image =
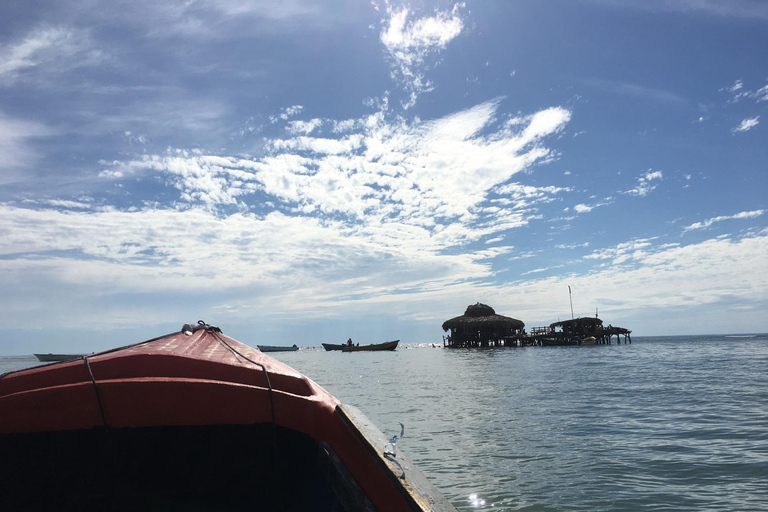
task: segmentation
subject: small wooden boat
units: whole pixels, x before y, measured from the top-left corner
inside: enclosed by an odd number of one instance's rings
[[[343,344],[336,344],[322,343],[322,345],[325,349],[327,351],[339,351],[347,345]]]
[[[263,353],[224,335],[218,328],[204,324],[166,336],[65,362],[0,374],[0,510],[72,511],[93,510],[226,510],[230,511],[259,510],[366,512],[457,512],[398,449],[396,456],[386,451],[387,439],[359,410],[345,405],[301,373]]]
[[[79,359],[85,356],[85,354],[58,354],[49,353],[45,354],[34,354],[40,362],[53,362],[66,361],[70,360]]]
[[[395,340],[387,342],[378,344],[372,344],[361,346],[348,346],[344,345],[341,350],[343,352],[374,351],[392,351],[396,349],[399,342],[399,340]]]
[[[293,346],[277,346],[257,345],[257,348],[262,352],[278,352],[291,351],[295,351],[299,350],[298,346],[294,344]]]
[[[597,341],[595,337],[593,336],[587,336],[578,341],[579,345],[595,345]]]

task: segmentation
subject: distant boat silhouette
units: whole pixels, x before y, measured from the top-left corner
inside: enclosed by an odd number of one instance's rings
[[[48,353],[46,354],[34,354],[40,362],[51,362],[66,361],[81,358],[88,354],[58,354]]]

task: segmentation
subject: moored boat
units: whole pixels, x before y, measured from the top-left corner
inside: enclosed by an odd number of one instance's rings
[[[308,378],[267,355],[225,336],[217,327],[202,325],[140,343],[69,361],[0,375],[0,510],[235,510],[456,512],[454,508],[401,453],[385,455],[386,439],[359,410],[345,405]]]
[[[41,362],[53,362],[66,361],[70,360],[79,359],[85,356],[87,354],[56,354],[52,353],[42,354],[36,354],[35,355],[37,359]]]
[[[299,350],[298,346],[294,344],[295,345],[289,346],[275,346],[261,345],[257,345],[257,348],[262,352],[278,352],[291,351],[295,351]]]
[[[326,351],[339,351],[347,345],[342,344],[338,344],[322,343],[322,345]]]
[[[398,344],[400,340],[396,340],[377,344],[372,344],[361,346],[344,345],[341,350],[343,352],[372,351],[392,351],[396,349]]]

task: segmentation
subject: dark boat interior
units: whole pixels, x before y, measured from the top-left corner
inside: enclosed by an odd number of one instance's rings
[[[375,510],[366,496],[329,446],[304,434],[271,424],[233,425],[136,428],[110,428],[46,433],[0,434],[0,499],[4,511],[78,511],[99,510],[122,511],[243,511],[350,512]]]

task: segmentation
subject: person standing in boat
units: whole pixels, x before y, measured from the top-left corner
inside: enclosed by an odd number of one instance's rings
[[[353,344],[352,340],[353,339],[349,338],[346,343],[348,347],[349,346],[352,346]]]

